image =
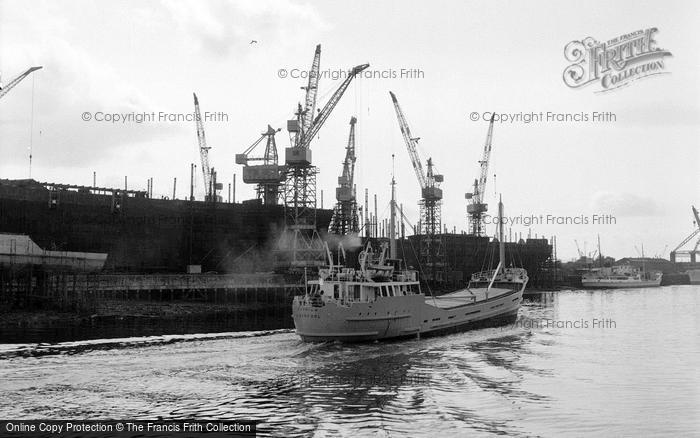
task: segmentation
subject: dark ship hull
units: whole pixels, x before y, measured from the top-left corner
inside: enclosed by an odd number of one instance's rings
[[[424,278],[436,279],[431,283],[442,284],[444,291],[452,290],[457,287],[464,287],[468,282],[471,274],[487,269],[488,265],[484,261],[494,259],[498,254],[498,242],[492,240],[488,237],[464,234],[449,233],[441,235],[443,246],[443,266],[422,266],[417,255],[420,251],[420,236],[411,236],[397,241],[398,251],[399,256],[403,258],[409,267],[421,268]],[[507,266],[515,266],[524,268],[528,273],[530,279],[528,285],[535,287],[544,287],[551,286],[552,278],[552,245],[545,239],[526,238],[517,242],[505,242],[505,249],[508,262]]]
[[[209,202],[147,198],[146,193],[42,183],[31,180],[0,180],[0,232],[28,235],[36,244],[47,250],[72,251],[108,254],[104,267],[106,272],[151,273],[184,273],[189,265],[201,265],[202,272],[232,273],[241,272],[265,272],[274,270],[273,250],[284,227],[284,207],[247,202],[241,203]],[[433,278],[447,288],[464,285],[472,273],[482,270],[483,259],[498,246],[487,238],[461,234],[444,234],[445,265],[432,272],[428,267],[420,267],[427,278]],[[551,263],[552,247],[545,239],[528,239],[517,243],[506,243],[506,253],[528,271],[531,283],[535,286],[547,283],[548,267]],[[409,266],[418,267],[419,237],[411,236],[398,241],[399,252]],[[320,209],[316,213],[319,232],[324,236],[333,211]],[[350,248],[348,256],[354,258]]]
[[[145,192],[127,192],[110,189],[81,188],[39,183],[33,180],[0,180],[0,232],[23,234],[29,235],[41,248],[52,250],[108,253],[104,270],[114,272],[148,273],[153,272],[185,272],[187,265],[202,265],[202,272],[247,272],[271,270],[272,262],[271,250],[284,226],[284,207],[254,203],[220,203],[182,200],[152,199],[145,196]],[[327,228],[332,212],[328,210],[316,210],[319,229]]]

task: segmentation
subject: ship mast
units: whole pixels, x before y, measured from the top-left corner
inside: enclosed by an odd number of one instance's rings
[[[488,299],[488,293],[491,289],[497,277],[501,272],[505,272],[505,265],[506,261],[505,252],[504,231],[503,226],[503,205],[501,196],[499,196],[498,213],[498,230],[499,252],[499,259],[498,264],[495,270],[493,271],[493,275],[490,281],[486,291],[486,296]]]
[[[389,239],[390,243],[390,259],[396,259],[397,257],[396,238],[395,240],[396,232],[396,211],[395,190],[396,184],[395,180],[393,166],[394,160],[394,156],[392,153],[392,169],[391,192],[390,215]]]
[[[499,213],[499,265],[501,270],[505,270],[506,259],[505,254],[504,230],[503,219],[503,205],[501,197],[499,195],[498,215]]]

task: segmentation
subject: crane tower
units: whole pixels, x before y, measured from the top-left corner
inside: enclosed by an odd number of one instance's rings
[[[435,173],[433,161],[430,157],[425,164],[428,170],[424,171],[417,149],[417,145],[420,138],[412,136],[408,123],[394,93],[390,92],[400,128],[415,172],[421,189],[419,233],[420,237],[420,263],[430,281],[443,281],[442,274],[444,270],[444,247],[441,235],[442,231],[441,216],[442,191],[440,185],[444,180],[443,175]]]
[[[321,47],[319,43],[316,48],[305,91],[304,107],[299,103],[295,114],[296,118],[287,121],[287,125],[291,146],[285,149],[285,171],[284,185],[285,229],[278,243],[276,267],[294,270],[324,265],[325,252],[322,241],[318,235],[316,221],[316,177],[318,170],[312,163],[311,142],[324,124],[355,77],[369,66],[369,64],[359,65],[349,70],[344,80],[331,96],[322,109],[316,111],[316,98],[318,89]]]
[[[243,164],[243,179],[244,183],[253,184],[257,184],[256,191],[257,198],[261,200],[264,205],[275,205],[278,203],[281,184],[284,180],[285,172],[284,166],[278,166],[278,154],[274,135],[282,129],[275,129],[268,125],[267,131],[262,133],[258,139],[241,154],[236,154],[235,158],[236,164]],[[254,149],[264,141],[266,147],[262,157],[252,157],[251,155]],[[263,162],[260,164],[250,165],[249,162]]]
[[[195,111],[195,117],[197,136],[202,167],[205,195],[205,201],[215,202],[219,200],[218,191],[222,189],[222,184],[216,182],[216,173],[213,167],[210,169],[208,151],[212,148],[207,145],[203,124],[200,112],[200,108],[197,95],[193,92]]]
[[[355,234],[359,233],[359,224],[355,190],[354,183],[354,171],[356,158],[355,153],[355,126],[357,119],[353,116],[350,120],[350,130],[346,153],[343,165],[342,175],[338,179],[338,186],[336,189],[336,198],[337,202],[333,214],[329,228],[329,232],[339,235]]]
[[[694,225],[695,229],[678,245],[670,252],[670,261],[673,263],[677,262],[678,255],[689,256],[689,263],[697,263],[697,255],[700,251],[697,250],[700,248],[700,239],[697,240],[692,250],[681,250],[687,243],[700,234],[700,215],[697,209],[692,205],[692,210],[694,217]]]
[[[490,121],[483,152],[482,158],[479,162],[480,166],[480,174],[479,179],[474,181],[473,192],[465,194],[465,198],[471,201],[467,207],[468,218],[470,226],[471,234],[478,236],[483,233],[483,216],[489,206],[485,203],[484,194],[485,194],[492,143],[494,119],[493,113]]]

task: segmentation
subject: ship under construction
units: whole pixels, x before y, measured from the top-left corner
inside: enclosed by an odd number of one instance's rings
[[[238,272],[270,272],[275,266],[275,246],[285,226],[284,206],[258,203],[232,203],[148,198],[147,192],[37,182],[33,180],[14,180],[0,179],[0,231],[4,233],[28,235],[39,247],[50,250],[98,253],[107,253],[104,271],[118,273],[184,273],[188,266],[201,266],[201,272],[233,273]],[[441,233],[446,268],[440,270],[436,280],[458,284],[472,273],[480,270],[485,259],[497,247],[489,237],[455,233]],[[547,239],[525,238],[506,243],[507,253],[526,269],[535,283],[546,274],[553,250]],[[411,266],[418,268],[421,262],[419,248],[423,235],[405,235],[397,241],[399,255]],[[334,210],[316,208],[317,232],[325,239]],[[382,240],[387,235],[380,230],[361,240]],[[369,229],[379,227],[368,224]]]
[[[430,157],[424,161],[417,152],[418,137],[414,137],[395,93],[390,94],[401,132],[419,184],[420,216],[413,228],[401,209],[401,218],[391,217],[392,226],[384,225],[377,216],[376,197],[374,216],[369,210],[367,189],[363,208],[358,200],[354,178],[356,117],[351,117],[346,153],[336,191],[337,204],[331,209],[318,208],[316,179],[319,169],[312,163],[311,144],[353,80],[369,65],[361,64],[349,69],[340,84],[323,105],[317,105],[321,48],[319,44],[315,50],[302,103],[297,104],[293,118],[286,123],[291,145],[278,155],[276,135],[282,129],[268,125],[251,145],[235,157],[236,164],[242,165],[243,182],[255,185],[256,199],[239,202],[226,201],[219,194],[222,188],[214,168],[210,167],[207,142],[201,117],[196,118],[196,129],[205,194],[202,200],[195,200],[191,181],[190,196],[184,199],[157,199],[152,196],[152,180],[145,191],[116,188],[74,185],[25,179],[0,179],[0,237],[25,236],[45,251],[62,251],[106,255],[103,271],[113,273],[193,273],[284,272],[298,276],[322,266],[328,251],[347,251],[346,257],[353,258],[353,248],[361,248],[367,240],[388,240],[389,229],[396,230],[397,250],[407,264],[419,270],[428,283],[458,286],[464,284],[472,273],[482,270],[482,264],[499,244],[484,234],[481,219],[487,208],[484,197],[493,130],[493,119],[489,125],[478,177],[468,198],[469,233],[448,233],[441,220],[442,184],[444,180]],[[506,251],[517,265],[526,268],[534,286],[545,281],[552,258],[552,245],[545,239],[518,239],[506,243]],[[344,237],[351,237],[356,244],[345,249],[337,242],[348,242]],[[195,113],[199,115],[199,98],[194,94]],[[13,86],[37,68],[27,70]],[[191,180],[195,178],[195,165],[191,163]]]

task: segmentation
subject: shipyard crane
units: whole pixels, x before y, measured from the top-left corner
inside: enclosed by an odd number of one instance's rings
[[[278,166],[278,154],[274,135],[282,129],[275,129],[268,125],[267,131],[262,133],[258,139],[241,154],[236,154],[235,158],[236,164],[243,164],[243,179],[244,183],[253,184],[257,184],[256,191],[257,199],[261,200],[264,205],[276,205],[278,201],[280,185],[284,180],[284,166]],[[263,142],[266,144],[264,154],[260,157],[256,157],[250,156],[256,147]],[[262,164],[249,165],[249,162],[262,162]]]
[[[305,133],[310,131],[314,117],[316,105],[316,100],[318,91],[319,75],[321,48],[320,43],[316,47],[313,60],[312,65],[309,71],[309,79],[306,87],[302,87],[305,91],[305,104],[301,118],[301,129],[299,139],[303,138]],[[297,111],[301,111],[300,105]]]
[[[3,86],[0,85],[0,98],[4,97],[8,92],[33,72],[43,68],[42,66],[36,66],[30,68],[23,73],[11,80],[7,85]]]
[[[324,106],[312,120],[309,126],[305,127],[305,117],[308,116],[310,109],[298,112],[298,119],[293,119],[288,121],[288,129],[290,133],[295,133],[292,147],[286,149],[286,160],[288,164],[295,164],[299,163],[305,165],[311,165],[311,155],[310,148],[312,139],[316,136],[321,128],[336,106],[354,78],[361,72],[370,66],[367,64],[362,64],[355,67],[348,71],[346,78],[336,90]],[[307,97],[310,91],[307,88]]]
[[[333,212],[328,232],[339,235],[359,234],[359,224],[355,190],[354,185],[354,170],[356,158],[355,153],[355,126],[357,119],[353,116],[350,120],[350,129],[347,147],[345,157],[343,164],[342,174],[338,179],[338,186],[336,189],[336,198],[337,202]]]
[[[583,252],[582,252],[576,239],[574,239],[574,241],[576,245],[577,251],[580,258],[583,258]]]
[[[212,148],[207,145],[198,99],[195,93],[193,93],[194,98],[195,114],[196,127],[201,160],[205,194],[205,201],[217,201],[217,191],[221,189],[222,185],[216,182],[216,172],[212,167],[210,169],[208,151]]]
[[[434,172],[434,167],[431,157],[426,162],[427,171],[424,171],[417,149],[418,142],[420,138],[412,136],[408,123],[394,93],[390,91],[390,94],[404,141],[421,189],[420,214],[419,230],[421,263],[424,268],[429,268],[432,275],[432,281],[438,280],[437,273],[440,268],[444,267],[441,233],[442,233],[441,216],[441,209],[442,191],[439,186],[443,181],[443,175]]]
[[[678,245],[671,251],[670,256],[670,261],[676,263],[676,257],[679,253],[682,254],[688,254],[690,257],[690,262],[695,264],[698,252],[698,248],[700,248],[700,238],[698,239],[693,248],[693,250],[685,251],[679,251],[683,247],[700,233],[700,215],[697,209],[692,205],[692,211],[694,216],[694,220],[695,230],[689,235]]]
[[[494,114],[492,113],[483,152],[482,158],[479,162],[480,166],[480,174],[479,179],[474,181],[473,192],[465,194],[465,198],[471,201],[467,207],[467,211],[471,228],[471,234],[476,235],[481,235],[483,231],[483,216],[488,208],[484,198],[486,191],[486,187],[490,157],[492,145],[492,141],[494,120]]]
[[[287,121],[287,129],[290,135],[291,146],[285,149],[285,159],[286,171],[284,189],[285,219],[286,226],[278,244],[278,267],[293,268],[317,267],[324,263],[323,246],[316,230],[316,176],[319,170],[312,165],[311,142],[324,124],[357,74],[368,68],[370,64],[359,65],[349,70],[346,77],[319,112],[315,115],[316,99],[318,87],[321,49],[319,44],[315,49],[314,59],[310,70],[308,83],[305,89],[305,106],[298,105],[295,119]]]

